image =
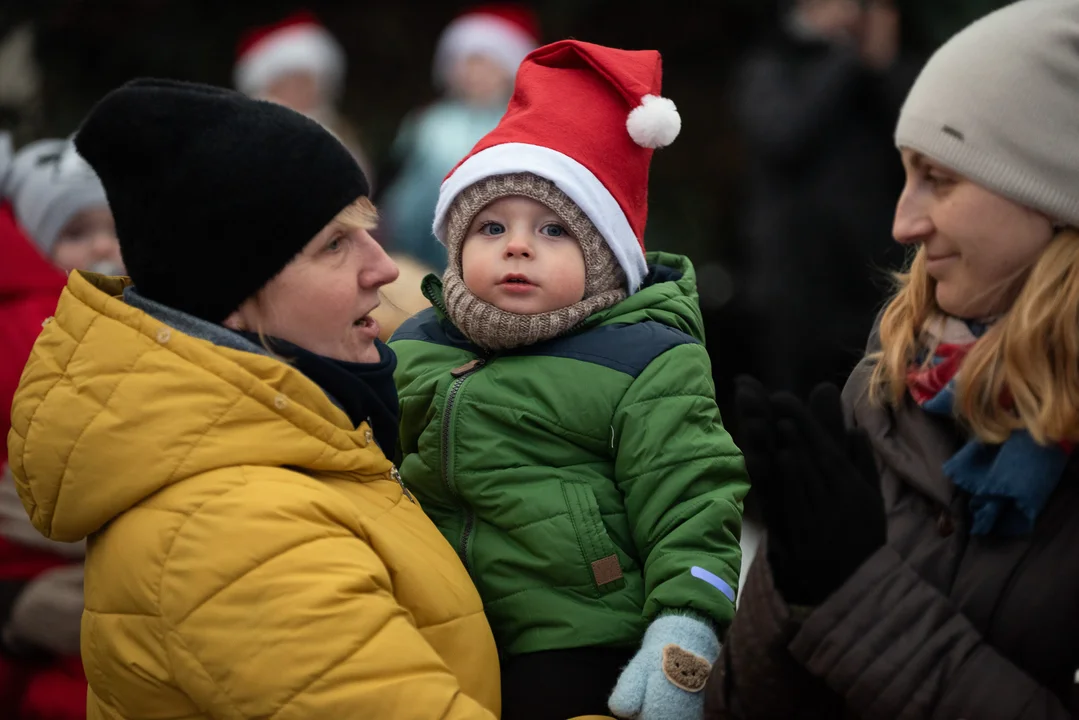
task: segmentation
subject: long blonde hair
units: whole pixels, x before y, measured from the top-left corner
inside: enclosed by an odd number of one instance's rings
[[[956,376],[955,412],[983,442],[1002,443],[1014,429],[1024,428],[1039,444],[1079,440],[1079,231],[1068,228],[1057,233],[1028,272],[1012,305],[971,349]],[[897,292],[882,313],[879,331],[882,350],[872,356],[876,361],[869,388],[871,400],[881,404],[900,405],[907,391],[907,372],[925,344],[924,328],[945,316],[935,303],[935,282],[927,275],[924,247],[916,253],[907,271],[897,275]]]

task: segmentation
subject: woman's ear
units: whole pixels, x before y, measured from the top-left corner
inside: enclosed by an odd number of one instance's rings
[[[242,331],[247,330],[242,319],[240,309],[234,311],[223,321],[222,325],[227,328],[236,331]]]

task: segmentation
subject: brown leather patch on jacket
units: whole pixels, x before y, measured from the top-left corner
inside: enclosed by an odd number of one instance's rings
[[[670,682],[677,687],[688,692],[695,693],[703,690],[711,671],[712,665],[705,659],[674,644],[669,644],[664,647],[662,667],[665,675]]]
[[[618,560],[617,555],[613,554],[595,561],[591,565],[592,571],[597,585],[601,586],[623,578],[623,573]]]

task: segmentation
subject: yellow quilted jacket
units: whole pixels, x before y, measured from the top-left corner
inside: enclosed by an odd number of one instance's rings
[[[82,652],[89,683],[88,718],[272,718],[276,720],[367,718],[497,718],[500,708],[498,660],[480,599],[454,551],[397,482],[392,465],[373,442],[366,424],[353,431],[346,416],[303,374],[273,358],[216,346],[164,325],[119,299],[125,281],[75,272],[37,342],[14,402],[9,447],[18,490],[36,528],[49,538],[67,542],[88,538]]]

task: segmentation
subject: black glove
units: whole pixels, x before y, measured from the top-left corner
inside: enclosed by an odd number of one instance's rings
[[[790,605],[819,605],[886,541],[886,521],[873,452],[863,431],[845,429],[839,390],[832,384],[818,385],[811,394],[808,408],[790,393],[768,394],[756,380],[738,380],[735,399],[747,467],[768,529],[768,555],[776,586]]]
[[[750,494],[758,496],[766,491],[761,488],[773,482],[776,448],[775,431],[767,389],[753,377],[743,375],[735,378],[734,397],[734,418],[730,430],[737,445],[743,454],[751,484]],[[760,504],[756,496],[753,501]]]

